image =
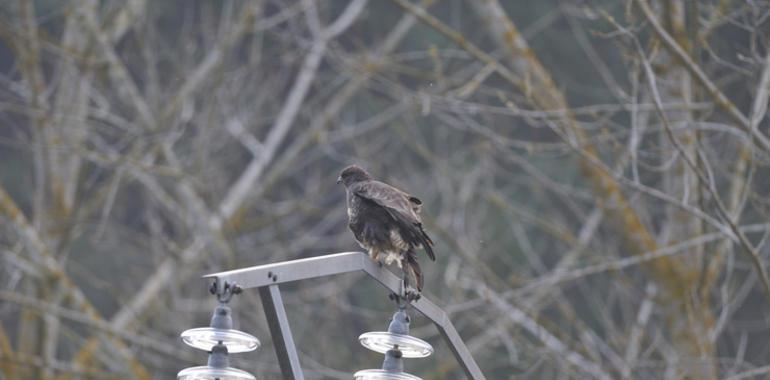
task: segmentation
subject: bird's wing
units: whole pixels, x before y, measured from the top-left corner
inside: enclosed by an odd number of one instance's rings
[[[401,231],[405,234],[404,238],[412,243],[421,245],[426,251],[431,260],[435,260],[435,255],[432,249],[433,242],[422,227],[422,222],[419,213],[421,209],[422,202],[417,198],[409,195],[409,194],[382,182],[376,181],[366,181],[355,184],[350,189],[355,195],[373,202],[387,210],[389,214],[400,226]]]
[[[379,181],[365,181],[354,185],[351,189],[353,193],[361,197],[372,201],[381,206],[386,208],[391,213],[398,213],[400,218],[404,218],[412,223],[421,223],[421,219],[419,215],[422,203],[419,199],[408,194],[394,187]]]

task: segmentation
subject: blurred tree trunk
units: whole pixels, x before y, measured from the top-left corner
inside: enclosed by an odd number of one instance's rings
[[[702,289],[704,268],[706,262],[704,245],[696,245],[686,257],[675,259],[682,270],[683,296],[673,301],[682,304],[674,309],[670,316],[669,328],[671,329],[676,350],[681,353],[680,357],[671,358],[671,364],[684,379],[717,379],[715,345],[704,332],[709,331],[715,326],[707,289]],[[659,90],[662,102],[681,102],[691,105],[694,101],[694,89],[690,74],[657,40],[653,40],[655,46],[651,46],[655,59],[651,62],[658,75]],[[703,188],[693,170],[689,168],[681,156],[673,160],[671,169],[665,172],[662,179],[665,191],[685,203],[701,208],[703,204]],[[665,219],[661,222],[659,242],[664,245],[677,244],[682,237],[702,235],[703,231],[702,221],[678,207],[667,205]],[[661,5],[660,16],[669,33],[692,56],[694,43],[688,34],[686,17],[697,17],[696,13],[687,15],[685,0],[666,0]],[[680,127],[681,131],[676,132],[676,137],[682,143],[686,154],[701,163],[698,144],[698,132],[688,127],[695,120],[690,110],[664,112],[672,126]],[[669,147],[668,154],[679,155],[666,133],[662,130],[659,135],[661,147]],[[668,156],[663,156],[661,160],[668,160]],[[696,26],[698,20],[691,20]]]
[[[22,57],[21,72],[29,90],[28,101],[37,112],[32,120],[32,128],[33,144],[42,147],[47,147],[52,142],[49,120],[45,111],[49,108],[44,93],[46,89],[40,61],[40,41],[36,19],[35,3],[31,0],[19,0],[18,4],[19,10],[21,29],[24,33],[24,43],[17,44],[18,54]],[[38,231],[43,231],[50,226],[47,215],[51,168],[50,167],[50,152],[46,149],[34,149],[35,184],[32,222]],[[41,357],[43,339],[44,321],[40,314],[33,310],[26,308],[22,310],[18,328],[18,353],[29,358]],[[43,298],[45,284],[25,278],[24,285],[27,295],[32,298]],[[45,368],[23,367],[20,373],[22,377],[33,378],[44,378]]]

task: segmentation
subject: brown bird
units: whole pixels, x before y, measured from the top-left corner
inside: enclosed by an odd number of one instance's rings
[[[389,265],[394,262],[404,271],[404,289],[408,299],[416,299],[423,288],[423,275],[414,250],[423,248],[432,261],[436,261],[432,247],[434,243],[424,230],[420,216],[422,200],[385,183],[375,180],[363,169],[353,164],[343,169],[336,182],[344,184],[347,195],[347,211],[349,219],[349,227],[361,247],[367,250],[370,257],[378,263]]]

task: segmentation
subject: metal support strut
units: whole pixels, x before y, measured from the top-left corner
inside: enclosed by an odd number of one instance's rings
[[[304,379],[289,323],[278,285],[268,285],[270,286],[258,288],[259,290],[271,335],[274,343],[276,353],[284,379],[299,380]]]

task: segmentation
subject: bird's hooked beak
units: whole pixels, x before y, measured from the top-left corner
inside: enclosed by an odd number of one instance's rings
[[[341,176],[342,175],[338,176],[336,183],[338,184],[342,183],[342,178]]]

